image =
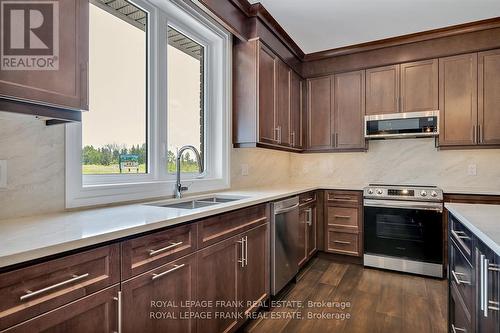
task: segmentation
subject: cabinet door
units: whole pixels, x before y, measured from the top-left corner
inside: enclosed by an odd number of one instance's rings
[[[334,144],[336,148],[343,149],[348,149],[365,148],[365,143],[363,129],[365,109],[365,71],[352,72],[334,75],[334,120],[335,130]]]
[[[15,326],[2,332],[7,333],[24,333],[28,332],[33,333],[39,332],[50,333],[59,333],[63,332],[80,333],[86,333],[90,332],[97,333],[110,333],[118,331],[118,308],[117,304],[119,288],[118,286],[114,286],[96,293],[64,306],[51,311]]]
[[[368,115],[387,114],[399,112],[399,88],[400,66],[398,65],[389,66],[369,69],[366,70],[366,114]]]
[[[308,238],[308,224],[310,211],[310,207],[306,206],[307,207],[300,208],[299,212],[298,235],[298,240],[297,244],[298,250],[297,249],[298,256],[297,261],[299,267],[303,266],[306,262],[308,257],[308,248],[307,244]]]
[[[310,212],[308,218],[309,219],[307,225],[307,255],[309,259],[316,251],[317,249],[317,206],[313,204],[310,208]]]
[[[478,297],[476,302],[477,314],[477,322],[478,332],[483,333],[498,333],[500,330],[500,264],[498,256],[490,249],[481,242],[478,241],[478,248],[476,248],[476,254],[477,290]]]
[[[276,121],[275,117],[277,100],[276,102],[276,56],[262,44],[259,44],[258,78],[258,89],[259,93],[258,98],[259,110],[258,114],[259,118],[259,142],[276,143]]]
[[[124,333],[142,332],[146,333],[151,332],[195,332],[196,324],[194,317],[189,314],[196,314],[196,308],[187,305],[196,300],[196,255],[192,254],[186,257],[164,265],[122,283],[122,305],[123,309],[122,328]],[[168,314],[167,318],[162,316]]]
[[[478,80],[479,93],[478,100],[478,137],[480,144],[500,144],[500,56],[500,49],[491,51],[479,53],[478,60],[479,65]]]
[[[51,70],[0,70],[0,90],[2,95],[16,99],[20,99],[67,108],[88,110],[87,87],[88,43],[88,16],[89,4],[88,0],[77,0],[73,1],[58,1],[58,11],[49,11],[58,16],[59,23],[58,38],[54,38],[51,42],[46,40],[46,34],[39,40],[51,49],[58,49],[58,68]],[[30,56],[34,50],[27,50]]]
[[[401,112],[429,111],[438,110],[439,106],[438,91],[438,60],[435,59],[430,60],[401,64]]]
[[[244,314],[244,318],[252,311],[258,308],[263,301],[269,296],[269,285],[270,281],[269,270],[269,224],[265,224],[249,231],[241,236],[244,240],[243,247],[245,260],[244,264],[238,265],[238,294],[237,298],[244,307],[239,310]]]
[[[332,114],[331,110],[332,102],[332,80],[330,76],[324,77],[307,80],[308,88],[308,100],[307,107],[308,119],[307,142],[307,147],[312,150],[331,149],[332,147],[332,142],[331,138],[332,134]]]
[[[278,59],[277,64],[277,103],[276,122],[277,140],[278,144],[289,145],[290,143],[290,129],[291,87],[291,70],[285,63]]]
[[[302,96],[302,82],[300,77],[296,73],[292,71],[291,78],[290,103],[290,117],[291,121],[290,130],[290,143],[292,147],[300,148],[303,146],[302,139],[303,141],[302,128],[302,105],[303,101]]]
[[[467,54],[439,59],[439,85],[440,107],[440,127],[439,142],[440,146],[471,145],[477,143],[477,54]]]
[[[197,331],[207,333],[217,333],[226,332],[232,329],[237,323],[236,315],[237,311],[237,283],[239,267],[243,254],[241,251],[241,236],[237,236],[208,247],[197,253],[198,269],[196,280],[197,297],[198,301],[202,301],[210,302],[212,306],[199,308],[200,313],[205,313],[210,318],[204,319],[201,318],[197,320]],[[225,315],[215,317],[217,313]]]

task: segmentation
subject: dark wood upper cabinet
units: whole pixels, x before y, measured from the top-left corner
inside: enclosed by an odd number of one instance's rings
[[[291,70],[285,63],[278,59],[277,64],[277,99],[276,122],[276,140],[278,144],[286,145],[290,145],[290,132],[291,96]]]
[[[338,149],[353,149],[365,147],[365,142],[363,130],[364,126],[365,104],[365,71],[358,71],[346,73],[338,74],[334,76],[334,145]]]
[[[268,47],[259,40],[252,40],[247,42],[236,41],[233,50],[233,142],[236,147],[253,147],[257,146],[297,151],[301,150],[300,130],[297,129],[300,125],[300,77]],[[299,117],[295,116],[299,112]]]
[[[401,112],[431,111],[432,110],[439,110],[438,85],[438,60],[435,59],[401,64],[401,97]]]
[[[58,48],[58,69],[52,70],[0,70],[0,94],[2,98],[10,99],[48,106],[52,106],[61,113],[58,118],[64,118],[64,111],[59,109],[88,110],[88,58],[89,6],[88,0],[76,0],[74,1],[58,1],[59,13],[59,31],[58,41],[54,39],[54,46]],[[17,111],[13,109],[4,111]]]
[[[495,50],[478,53],[478,139],[478,143],[483,145],[500,144],[500,50]]]
[[[366,114],[368,115],[387,114],[399,112],[399,91],[400,69],[400,65],[392,65],[383,67],[367,69],[366,72]]]
[[[477,57],[477,53],[454,56],[439,59],[439,82],[440,108],[440,125],[439,146],[460,146],[473,145],[477,143]]]
[[[142,332],[146,333],[163,332],[196,332],[196,321],[194,317],[186,316],[185,313],[195,313],[196,309],[186,304],[193,304],[196,300],[196,254],[191,254],[175,261],[164,265],[122,283],[122,306],[123,310],[122,323],[123,333]],[[150,318],[151,313],[161,313],[169,313],[168,318]],[[156,301],[172,302],[166,306],[152,307],[151,302]]]
[[[276,128],[276,109],[277,105],[276,94],[276,75],[277,57],[263,45],[259,44],[258,79],[258,89],[259,93],[258,98],[258,103],[259,111],[258,115],[259,121],[259,141],[272,143],[276,143],[278,140]]]
[[[326,76],[307,80],[307,96],[308,100],[307,105],[307,149],[312,150],[327,150],[333,148],[332,135],[333,115],[331,111],[332,107],[332,76]]]
[[[302,118],[303,90],[302,92],[303,82],[298,74],[292,71],[291,73],[290,94],[290,144],[292,147],[303,148],[303,131],[302,129],[303,125]]]

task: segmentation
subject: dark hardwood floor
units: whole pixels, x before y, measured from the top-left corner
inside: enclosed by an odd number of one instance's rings
[[[239,331],[241,332],[263,333],[320,332],[346,332],[386,333],[399,332],[438,333],[447,331],[447,293],[446,280],[433,279],[366,268],[356,265],[338,263],[321,258],[314,258],[310,264],[299,274],[298,281],[283,298],[284,301],[302,301],[302,304],[288,303],[274,308],[269,312],[260,311],[259,318],[253,319]],[[323,301],[338,302],[335,304],[318,304],[314,306],[308,301],[319,302]],[[350,307],[346,306],[349,301]]]

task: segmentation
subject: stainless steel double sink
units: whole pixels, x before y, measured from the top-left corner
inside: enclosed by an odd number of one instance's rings
[[[170,199],[167,203],[166,201],[148,204],[153,206],[169,208],[186,209],[194,209],[213,206],[214,205],[231,202],[247,198],[245,197],[236,197],[214,196],[209,197],[193,199],[193,200],[178,202],[172,202]]]

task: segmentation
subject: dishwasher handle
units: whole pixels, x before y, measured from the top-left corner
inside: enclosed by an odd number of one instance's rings
[[[288,207],[279,209],[274,211],[274,215],[276,215],[289,212],[299,207],[299,203],[298,203]]]

